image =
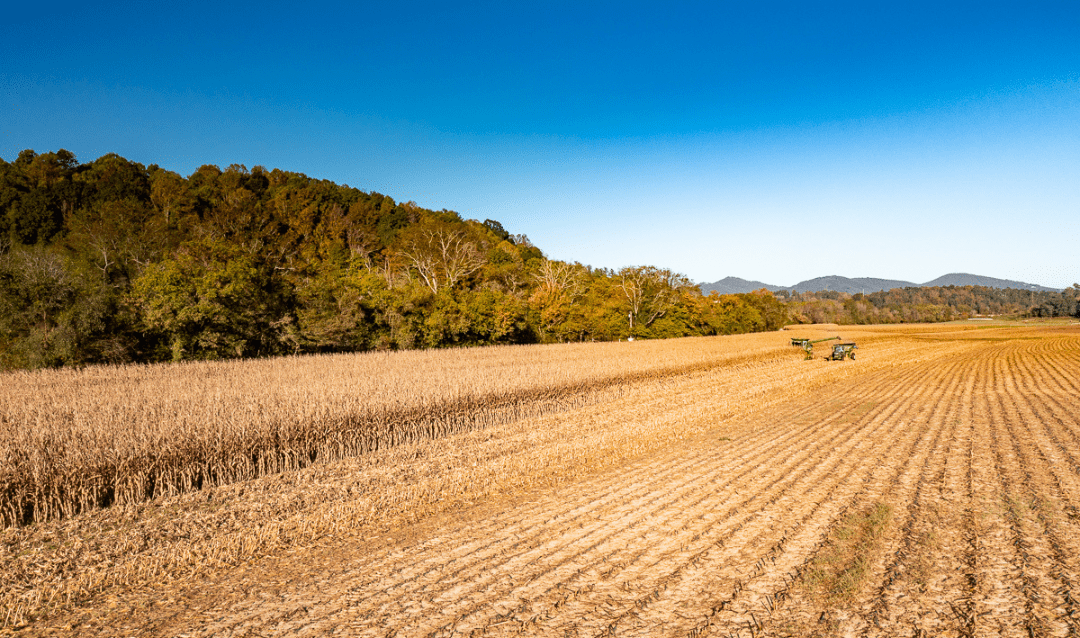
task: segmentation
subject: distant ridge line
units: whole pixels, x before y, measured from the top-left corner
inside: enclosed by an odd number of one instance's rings
[[[716,282],[699,284],[703,295],[715,290],[718,294],[730,294],[747,293],[764,288],[772,292],[784,290],[794,290],[799,293],[806,292],[836,291],[850,294],[886,291],[895,288],[949,286],[981,286],[1000,289],[1009,288],[1034,291],[1057,292],[1061,290],[1028,283],[965,273],[950,273],[925,283],[917,283],[906,281],[875,278],[849,278],[835,275],[806,280],[792,286],[780,286],[734,277],[727,277]]]

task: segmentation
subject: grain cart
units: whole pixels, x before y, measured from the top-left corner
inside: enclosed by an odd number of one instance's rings
[[[792,346],[801,346],[805,352],[805,360],[809,360],[813,359],[813,344],[826,341],[836,340],[840,340],[840,336],[825,338],[816,340],[812,340],[803,338],[792,338]]]
[[[855,359],[855,350],[857,349],[857,345],[851,342],[835,344],[833,347],[832,353],[825,359],[836,361],[841,361],[849,357],[853,360]]]

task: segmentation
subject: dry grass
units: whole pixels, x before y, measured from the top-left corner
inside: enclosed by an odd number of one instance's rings
[[[871,562],[880,548],[883,534],[892,517],[892,508],[888,504],[877,502],[862,510],[851,513],[844,517],[831,533],[825,545],[812,562],[804,575],[806,586],[823,598],[827,607],[848,602],[860,589],[869,571]]]

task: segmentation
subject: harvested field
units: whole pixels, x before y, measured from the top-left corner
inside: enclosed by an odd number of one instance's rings
[[[4,613],[21,635],[142,635],[153,636],[344,635],[909,636],[1073,635],[1080,620],[1080,330],[1073,326],[940,325],[842,330],[861,345],[856,362],[802,361],[801,351],[786,345],[790,333],[715,340],[761,350],[676,373],[637,378],[587,403],[388,447],[334,462],[3,531]]]

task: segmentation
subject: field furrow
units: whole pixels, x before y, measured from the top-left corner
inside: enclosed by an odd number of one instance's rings
[[[1012,369],[1005,371],[1011,376],[1002,376],[1006,390],[996,395],[1006,416],[1002,421],[1009,443],[1004,452],[1014,460],[1010,476],[1013,486],[1011,514],[1026,532],[1023,547],[1036,569],[1038,582],[1033,583],[1039,605],[1038,614],[1047,635],[1070,635],[1076,633],[1077,610],[1075,601],[1077,577],[1077,528],[1062,512],[1073,508],[1080,492],[1066,487],[1071,482],[1046,457],[1048,446],[1044,437],[1048,420],[1043,419],[1044,396],[1028,387],[1024,388],[1014,380],[1020,371],[1039,381],[1043,380],[1042,369],[1029,367],[1028,362],[1039,360],[1021,356],[1005,359]]]
[[[440,538],[439,561],[425,563],[422,572],[398,563],[376,593],[369,582],[355,583],[336,619],[314,610],[291,630],[317,632],[336,622],[371,631],[398,630],[407,634],[437,633],[441,629],[498,631],[526,625],[529,632],[601,630],[605,627],[649,623],[649,619],[633,619],[613,601],[638,591],[630,611],[647,607],[663,611],[670,601],[685,601],[684,589],[715,580],[711,565],[734,560],[722,549],[738,546],[747,562],[761,562],[754,549],[778,561],[777,542],[786,536],[795,538],[795,544],[810,547],[818,535],[804,533],[804,521],[814,520],[815,529],[827,527],[830,517],[815,518],[827,509],[835,516],[844,507],[843,493],[890,480],[875,475],[889,464],[870,454],[889,430],[901,406],[918,403],[906,388],[926,372],[914,369],[892,378],[880,378],[849,390],[846,407],[830,402],[819,418],[795,429],[788,425],[807,412],[804,404],[777,411],[777,423],[675,463],[666,458],[667,471],[657,471],[654,463],[637,472],[620,478],[621,490],[608,485],[584,485],[581,493],[618,495],[575,509],[562,505],[570,520],[548,517],[561,529],[558,539],[544,539],[547,530],[525,518],[494,523],[501,537],[514,540],[487,547],[485,556],[476,555],[465,538]],[[492,604],[499,600],[529,601],[507,609]],[[382,577],[388,569],[368,564],[362,570]],[[413,548],[408,552],[428,556],[430,548]],[[901,464],[908,455],[893,454],[890,461]],[[483,529],[470,531],[470,537],[487,537]],[[804,509],[807,502],[818,502],[819,508]],[[907,439],[913,443],[919,432],[910,431]],[[687,512],[709,512],[693,518]]]
[[[20,635],[249,636],[751,636],[1068,636],[1080,633],[1080,333],[1067,327],[957,326],[865,328],[857,362],[802,361],[796,349],[782,350],[784,335],[751,339],[746,353],[714,346],[706,356],[681,351],[671,365],[650,364],[650,377],[578,404],[556,392],[541,399],[561,408],[539,417],[527,406],[469,432],[438,431],[439,442],[403,444],[361,484],[341,470],[316,468],[289,493],[300,499],[306,486],[336,497],[326,507],[288,510],[322,516],[316,544],[278,541],[279,554],[173,581],[184,586],[132,587],[128,601],[117,586],[104,587],[92,607],[24,628]],[[618,366],[563,379],[631,378],[637,373],[626,358]],[[384,495],[370,501],[370,522],[351,504],[377,485]],[[447,416],[432,413],[431,423],[469,421],[468,410]],[[544,381],[536,374],[516,388],[542,388]],[[251,480],[253,492],[267,494],[266,478]],[[615,462],[591,459],[591,452],[620,455]],[[539,466],[518,470],[524,454]],[[340,510],[341,525],[328,525],[325,519]],[[550,368],[546,353],[529,351]],[[450,357],[439,365],[458,370]],[[227,493],[240,500],[243,486]]]
[[[1046,636],[1061,635],[1065,628],[1060,616],[1063,602],[1059,593],[1062,585],[1053,576],[1054,571],[1047,541],[1037,530],[1040,526],[1032,510],[1033,502],[1026,487],[1024,462],[1017,452],[1019,444],[1011,430],[1011,424],[1023,425],[1023,420],[1011,400],[1012,385],[1007,377],[1013,372],[1008,364],[1015,353],[1010,353],[995,358],[991,376],[992,390],[984,395],[990,416],[988,425],[992,445],[994,470],[1000,482],[998,501],[999,512],[988,513],[993,517],[1001,520],[1013,549],[1011,558],[1021,596],[1022,612],[1016,614],[1026,635]]]
[[[926,534],[932,527],[931,517],[933,513],[932,494],[944,479],[950,450],[957,438],[959,405],[955,398],[967,369],[962,363],[955,363],[927,378],[927,386],[933,390],[922,403],[930,406],[929,413],[920,415],[933,432],[933,438],[927,437],[927,448],[917,475],[913,473],[903,478],[877,499],[892,508],[892,522],[883,532],[880,551],[883,558],[880,565],[871,560],[866,580],[874,585],[865,588],[857,603],[858,615],[866,622],[859,632],[863,635],[896,635],[919,620],[922,612],[912,599],[912,586],[917,584],[919,569],[923,559],[920,555],[926,542]]]
[[[860,424],[867,436],[867,443],[858,454],[846,462],[861,461],[860,471],[863,475],[857,491],[847,490],[833,490],[828,493],[828,498],[836,503],[836,514],[831,517],[811,517],[812,524],[801,532],[803,537],[797,545],[804,548],[803,553],[795,553],[786,561],[791,563],[790,571],[782,573],[781,581],[791,580],[808,569],[814,552],[806,552],[805,547],[813,547],[816,553],[841,514],[856,510],[873,500],[883,485],[892,484],[917,461],[917,449],[926,433],[922,427],[911,427],[898,432],[895,424],[909,423],[915,415],[910,408],[910,396],[906,392],[896,397],[873,396],[866,398],[880,402],[884,409],[865,415]],[[761,587],[745,586],[739,588],[740,596],[722,601],[725,610],[713,619],[714,632],[734,629],[745,623],[754,624],[759,619],[768,617],[780,590],[770,590],[770,584],[776,586],[776,574],[762,574]],[[879,444],[883,440],[890,441],[891,449],[884,448]]]
[[[973,461],[974,506],[976,510],[977,578],[980,584],[980,592],[973,612],[977,620],[977,635],[1027,635],[1026,626],[1031,622],[1021,582],[1022,567],[1016,553],[1015,532],[1003,514],[1002,507],[1006,488],[997,458],[998,441],[994,438],[993,416],[986,394],[995,391],[989,359],[981,372],[972,408],[973,420],[975,424],[975,441]]]
[[[905,570],[918,511],[922,509],[921,494],[926,477],[943,474],[941,446],[950,440],[948,422],[942,418],[928,418],[924,410],[928,398],[933,405],[941,391],[928,384],[920,392],[904,397],[905,417],[891,421],[889,437],[895,439],[905,430],[917,433],[910,448],[891,447],[891,451],[906,461],[885,481],[879,482],[852,504],[852,515],[840,521],[824,534],[814,552],[800,572],[806,587],[824,597],[826,604],[812,604],[810,591],[797,591],[790,601],[770,615],[770,621],[764,625],[771,632],[808,631],[812,628],[831,627],[848,631],[867,631],[889,613],[896,602],[895,581]],[[845,534],[855,533],[851,525],[876,509],[887,513],[877,540],[862,546],[846,548],[852,555],[840,553],[836,542]],[[882,583],[863,589],[879,597],[860,602],[852,596],[861,581]],[[952,370],[949,375],[956,379],[958,371]],[[922,370],[924,379],[931,370]]]
[[[723,450],[739,450],[737,442],[719,441],[720,456],[708,451],[674,463],[668,458],[641,467],[617,490],[606,484],[589,485],[582,492],[585,500],[557,501],[556,512],[545,511],[545,524],[536,523],[531,510],[512,520],[497,520],[490,523],[491,531],[514,541],[493,544],[485,556],[452,551],[454,546],[468,547],[462,538],[439,539],[448,553],[436,552],[440,560],[425,565],[427,572],[421,575],[406,569],[377,596],[394,604],[417,597],[436,601],[450,589],[456,597],[467,599],[470,592],[481,589],[486,597],[506,594],[490,585],[511,566],[519,569],[513,581],[502,580],[503,587],[514,587],[517,581],[533,582],[533,587],[546,582],[544,576],[552,574],[558,579],[547,588],[574,588],[577,580],[589,581],[603,569],[611,569],[636,529],[673,529],[671,518],[683,512],[699,510],[705,498],[724,498],[729,493],[741,491],[753,499],[762,498],[759,490],[743,483],[751,472],[768,471],[755,480],[776,483],[783,478],[787,464],[798,459],[782,459],[813,426],[783,433],[779,447],[751,446],[752,453],[722,454]],[[715,465],[732,464],[735,473],[723,480],[715,476]],[[686,534],[700,537],[700,530],[683,521],[678,527]],[[712,475],[712,485],[690,491],[690,484]],[[553,526],[560,532],[554,540],[545,539]],[[368,592],[365,582],[354,589],[359,592]],[[382,570],[366,564],[365,568],[381,574]],[[590,494],[605,494],[601,499],[591,499]],[[375,601],[366,600],[361,602],[370,607]],[[438,616],[450,615],[444,609]],[[486,530],[478,530],[482,539]],[[559,579],[565,573],[569,578]]]

